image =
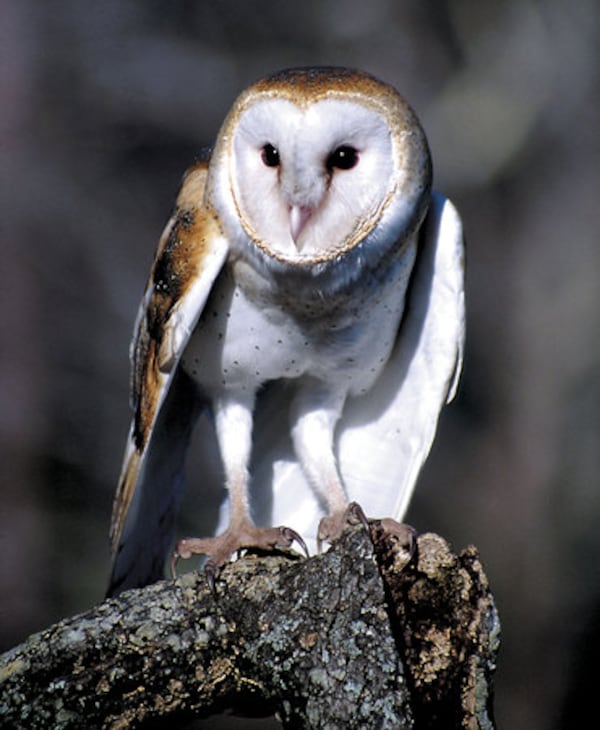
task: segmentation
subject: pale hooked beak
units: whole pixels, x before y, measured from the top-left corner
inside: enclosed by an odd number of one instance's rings
[[[291,205],[289,208],[290,232],[294,243],[296,243],[304,228],[313,213],[313,209],[309,207],[297,205]]]

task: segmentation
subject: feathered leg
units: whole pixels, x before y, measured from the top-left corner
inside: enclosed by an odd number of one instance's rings
[[[186,538],[178,541],[172,563],[173,571],[178,558],[188,558],[195,554],[202,554],[208,557],[205,570],[209,583],[214,584],[214,577],[220,568],[229,561],[233,554],[245,548],[271,549],[288,547],[296,540],[306,553],[306,546],[301,536],[289,527],[264,528],[255,526],[250,516],[248,500],[249,465],[252,443],[252,428],[254,397],[240,397],[228,395],[216,399],[214,407],[216,430],[224,468],[230,503],[230,520],[228,528],[222,534],[209,538]]]
[[[330,542],[339,537],[345,527],[349,525],[362,523],[368,531],[368,523],[362,510],[357,503],[349,502],[336,462],[334,451],[334,431],[342,410],[346,396],[344,392],[331,392],[311,380],[298,392],[292,407],[292,437],[296,454],[309,482],[325,503],[328,513],[319,523],[317,535],[317,544],[320,552],[321,544],[325,541]]]

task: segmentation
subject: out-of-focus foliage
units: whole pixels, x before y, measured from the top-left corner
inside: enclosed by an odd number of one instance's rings
[[[498,724],[514,729],[575,727],[585,701],[585,647],[597,646],[600,603],[600,204],[599,4],[593,0],[413,1],[372,0],[283,2],[104,0],[100,2],[4,0],[0,11],[1,249],[0,278],[0,641],[5,648],[64,615],[83,609],[102,597],[108,566],[107,533],[112,496],[128,424],[128,345],[136,309],[160,230],[169,212],[183,170],[213,137],[235,95],[255,78],[290,65],[338,64],[363,68],[394,84],[416,108],[428,133],[434,157],[436,185],[456,202],[463,216],[468,240],[468,342],[464,380],[456,403],[445,412],[433,454],[424,472],[408,519],[420,530],[437,530],[460,546],[473,541],[481,551],[503,619],[503,643],[497,687]],[[201,511],[201,498],[192,475],[190,504]]]

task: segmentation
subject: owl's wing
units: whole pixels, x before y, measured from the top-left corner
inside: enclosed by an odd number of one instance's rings
[[[358,502],[368,516],[403,518],[419,473],[431,447],[442,406],[454,396],[462,365],[465,321],[464,298],[464,251],[462,227],[458,213],[449,200],[434,192],[429,212],[421,230],[418,253],[409,288],[405,309],[394,348],[383,372],[367,394],[348,400],[337,427],[337,452],[339,468],[350,499]],[[258,401],[255,419],[256,451],[268,451],[273,459],[272,472],[265,473],[263,464],[269,460],[256,458],[252,503],[257,511],[256,520],[291,526],[312,545],[318,522],[325,512],[304,478],[291,450],[280,434],[285,432],[277,406],[283,395],[266,391]],[[272,481],[274,490],[270,496],[262,487]]]
[[[391,516],[400,521],[406,512],[418,476],[432,445],[442,407],[454,397],[462,367],[465,329],[464,276],[464,247],[461,220],[454,206],[441,195],[435,193],[421,235],[418,256],[411,279],[405,310],[394,349],[382,374],[370,393],[349,403],[342,428],[338,431],[340,468],[351,500],[358,501],[371,516]]]
[[[189,437],[199,408],[198,399],[192,384],[177,366],[188,339],[198,320],[214,282],[227,256],[228,246],[213,215],[202,206],[208,163],[204,161],[194,166],[185,176],[173,216],[167,225],[160,241],[145,293],[136,320],[135,333],[130,353],[132,362],[131,397],[134,414],[114,503],[110,534],[112,553],[112,567],[109,594],[115,594],[128,587],[142,586],[162,577],[163,563],[172,535],[174,515],[181,491],[183,463]]]

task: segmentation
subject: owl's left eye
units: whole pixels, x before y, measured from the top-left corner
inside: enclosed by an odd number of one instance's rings
[[[280,162],[279,152],[272,144],[268,143],[262,147],[261,156],[263,162],[266,166],[271,167],[275,167],[279,166]]]
[[[331,170],[335,168],[342,170],[348,170],[352,168],[357,164],[359,157],[358,150],[351,146],[347,145],[341,145],[330,153],[327,159],[326,165],[328,170]]]

